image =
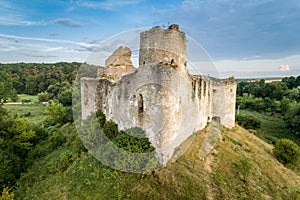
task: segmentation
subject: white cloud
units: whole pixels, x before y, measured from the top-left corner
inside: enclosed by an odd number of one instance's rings
[[[12,46],[10,45],[5,47],[0,47],[0,51],[2,51],[6,52],[20,50],[25,49],[21,47]]]
[[[26,37],[11,35],[4,34],[0,34],[0,37],[7,38],[22,40],[39,41],[45,42],[60,43],[70,44],[77,45],[87,48],[85,47],[96,47],[96,45],[80,42],[73,41],[69,40],[62,40],[54,39],[40,38]]]
[[[53,22],[55,23],[70,27],[74,28],[79,27],[83,26],[82,25],[82,24],[72,21],[74,20],[68,19],[57,19]]]
[[[87,0],[84,0],[76,2],[78,5],[79,6],[96,9],[113,10],[114,10],[119,7],[132,5],[137,4],[142,0],[113,0],[95,1]]]
[[[25,19],[24,20],[24,16],[18,15],[7,15],[5,16],[1,16],[0,19],[0,25],[12,25],[25,26],[38,25],[42,25],[45,23],[39,22],[29,21]]]
[[[1,12],[0,21],[0,25],[9,26],[9,25],[22,26],[41,25],[45,24],[43,23],[45,22],[40,22],[32,21],[25,18],[27,17],[19,13],[25,13],[21,10],[15,5],[11,4],[11,2],[3,0],[1,1],[0,2],[0,14]]]
[[[290,71],[291,70],[289,65],[281,65],[280,67],[280,71],[285,72]]]
[[[61,47],[49,47],[44,50],[48,52],[53,51],[57,51],[65,49],[64,48],[60,46]]]
[[[294,55],[286,57],[277,59],[254,59],[256,58],[245,60],[215,60],[214,62],[218,71],[222,77],[226,77],[234,75],[234,76],[239,78],[242,77],[259,77],[282,76],[282,71],[286,75],[292,75],[294,76],[299,74],[300,70],[299,61],[300,63],[300,55]],[[288,64],[281,64],[283,63],[290,63]]]
[[[25,37],[10,35],[0,34],[0,63],[25,62],[55,62],[64,61],[68,62],[79,61],[79,59],[74,59],[80,57],[80,61],[84,61],[84,60],[90,52],[86,47],[94,45],[74,41],[66,40],[60,40],[43,38]],[[82,49],[80,52],[75,49]]]

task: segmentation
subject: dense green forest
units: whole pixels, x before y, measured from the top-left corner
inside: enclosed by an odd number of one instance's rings
[[[238,83],[236,105],[238,109],[245,109],[262,113],[283,119],[285,122],[289,131],[300,138],[300,76],[296,77],[291,76],[283,78],[281,82],[277,82],[265,83],[264,79],[259,80],[255,82],[248,82],[242,81]],[[240,123],[252,120],[252,123],[259,125],[259,120],[254,118],[243,119],[237,115],[237,119]]]
[[[4,72],[10,75],[13,83],[13,87],[19,95],[24,93],[34,95],[46,91],[50,85],[54,85],[57,83],[67,82],[71,84],[75,78],[78,70],[81,64],[79,63],[73,63],[59,62],[61,63],[49,64],[22,63],[12,64],[0,64],[0,71]]]
[[[30,200],[39,191],[34,189],[34,185],[41,184],[47,180],[55,181],[51,177],[62,178],[61,184],[65,178],[61,177],[65,173],[75,173],[74,178],[88,187],[92,184],[89,179],[81,176],[91,176],[99,178],[111,187],[107,191],[123,191],[114,183],[121,180],[124,187],[128,187],[132,184],[127,184],[127,180],[141,181],[146,175],[146,180],[155,182],[153,188],[162,186],[160,181],[156,182],[157,177],[145,173],[140,176],[126,175],[106,167],[91,157],[78,136],[73,122],[72,107],[72,97],[74,80],[81,65],[80,63],[66,63],[62,62],[53,64],[34,64],[30,63],[6,64],[0,64],[0,189],[3,193],[3,199],[21,199],[26,195]],[[296,157],[286,157],[281,147],[285,145],[293,146],[293,151],[298,152],[298,147],[295,143],[300,144],[300,76],[283,78],[281,82],[266,83],[262,80],[255,82],[246,82],[240,81],[238,84],[236,104],[238,109],[237,122],[242,126],[254,132],[258,136],[263,135],[259,131],[263,129],[266,134],[270,135],[270,125],[287,132],[279,133],[274,137],[269,137],[267,141],[278,146],[275,156],[279,161],[296,171],[300,171]],[[99,111],[95,114],[99,123],[107,137],[117,146],[127,151],[145,153],[154,150],[147,138],[135,138],[122,131],[118,130],[118,125],[111,121],[107,121],[105,115]],[[46,106],[25,105],[20,110],[24,110],[23,114],[18,114],[19,109],[14,108],[17,112],[8,111],[9,106],[1,105],[6,102],[20,101],[20,94],[35,95],[39,102],[49,102]],[[94,171],[84,171],[89,166],[81,166],[84,161],[90,162],[94,169],[100,170],[102,174],[98,174]],[[215,171],[216,184],[221,188],[222,181],[227,178]],[[40,110],[40,115],[35,116],[33,121],[26,120],[37,113],[34,109]],[[69,187],[82,187],[69,180]],[[233,141],[234,146],[238,142],[228,136],[227,142]],[[31,99],[22,98],[21,102],[31,102]],[[275,120],[274,124],[269,119],[265,120],[265,115]],[[253,166],[250,161],[246,159],[246,165]],[[244,173],[242,181],[248,184]],[[115,197],[119,198],[118,194],[108,194]],[[292,140],[285,141],[280,138],[288,138]],[[188,180],[188,187],[194,188]],[[143,132],[137,128],[133,130]],[[69,168],[74,170],[72,172],[68,171]],[[77,170],[82,170],[81,175]],[[233,130],[230,134],[236,134]],[[128,195],[125,191],[123,195]]]

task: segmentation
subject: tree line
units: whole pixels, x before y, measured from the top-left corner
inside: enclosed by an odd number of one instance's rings
[[[0,70],[1,72],[9,75],[13,83],[13,87],[18,94],[23,94],[36,95],[47,90],[49,86],[57,83],[66,82],[72,84],[72,82],[75,78],[78,70],[81,64],[73,62],[73,63],[60,62],[53,64],[41,63],[43,64],[27,63],[5,64],[0,64]]]

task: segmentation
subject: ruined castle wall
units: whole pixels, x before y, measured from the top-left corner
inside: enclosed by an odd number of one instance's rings
[[[132,66],[129,66],[122,65],[118,66],[109,66],[104,69],[102,74],[100,74],[100,77],[103,78],[112,79],[110,80],[116,81],[120,80],[121,77],[127,74],[132,73],[136,70],[136,68]]]
[[[234,115],[236,83],[233,81],[227,80],[216,82],[208,77],[202,76],[192,76],[186,77],[176,70],[168,66],[162,65],[149,65],[148,67],[140,68],[133,73],[123,76],[118,82],[114,83],[106,79],[82,79],[81,83],[83,100],[82,104],[83,108],[83,116],[86,116],[100,108],[106,115],[107,119],[111,119],[118,123],[119,129],[127,129],[133,127],[140,127],[144,129],[148,138],[156,149],[162,164],[165,163],[171,158],[175,149],[192,134],[196,131],[203,129],[211,120],[219,120],[222,125],[230,128],[234,126]]]
[[[224,126],[228,128],[233,128],[235,125],[235,115],[236,97],[236,93],[237,85],[235,80],[231,79],[225,79],[224,83],[225,97],[224,122]]]
[[[212,94],[213,92],[212,105],[212,112],[213,120],[215,120],[219,122],[224,126],[228,128],[230,128],[234,127],[235,123],[235,108],[236,90],[236,86],[237,88],[236,82],[234,79],[230,78],[231,79],[226,79],[221,81],[215,82],[213,82],[213,87]]]
[[[112,55],[107,58],[105,62],[105,67],[114,66],[133,66],[132,61],[130,59],[132,54],[131,50],[127,47],[120,46],[117,50],[114,51]]]
[[[191,81],[176,70],[168,66],[160,65],[150,65],[145,68],[140,68],[134,73],[123,76],[116,84],[113,88],[107,102],[106,114],[108,119],[112,119],[118,123],[120,129],[125,129],[137,126],[143,128],[146,132],[148,138],[157,150],[162,163],[166,163],[172,155],[175,148],[181,144],[185,140],[194,132],[205,127],[207,121],[207,117],[202,117],[199,111],[201,106],[196,98],[192,99],[192,92]],[[209,100],[202,100],[202,105]]]
[[[96,109],[99,110],[103,110],[101,111],[105,114],[109,113],[109,109],[108,102],[107,102],[110,97],[112,89],[113,89],[114,83],[107,79],[98,79],[97,87],[96,92],[96,100],[95,98],[96,104]]]
[[[203,76],[191,76],[192,82],[192,91],[193,91],[192,95],[192,99],[196,98],[195,99],[196,103],[197,101],[198,109],[194,112],[199,112],[200,118],[198,124],[198,130],[203,129],[207,124],[207,122],[210,122],[212,117],[211,116],[211,105],[212,97],[211,92],[212,88],[212,84],[211,80],[207,77]]]
[[[133,73],[136,69],[133,65],[131,59],[132,52],[131,51],[128,47],[124,47],[120,46],[117,50],[116,49],[110,57],[106,59],[105,64],[105,68],[99,68],[98,73],[98,78],[109,79],[112,81],[116,82],[117,81],[123,76],[130,73]]]
[[[97,91],[98,79],[90,78],[82,78],[81,81],[81,96],[82,118],[83,120],[87,119],[88,116],[92,114],[91,113],[96,111],[97,109],[96,101],[97,97]]]

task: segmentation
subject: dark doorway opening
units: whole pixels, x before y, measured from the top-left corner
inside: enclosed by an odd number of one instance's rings
[[[221,117],[219,116],[214,116],[213,118],[212,116],[212,121],[217,123],[220,124],[221,122]]]

